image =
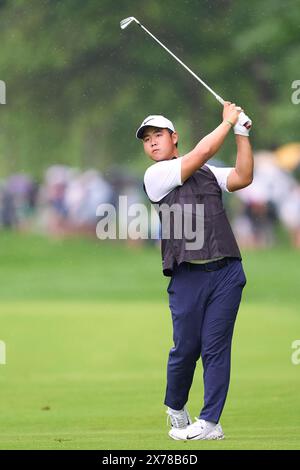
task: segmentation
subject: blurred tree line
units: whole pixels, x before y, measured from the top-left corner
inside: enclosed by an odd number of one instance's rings
[[[120,20],[128,16],[135,16],[222,97],[242,105],[254,122],[252,140],[255,148],[270,148],[298,139],[299,113],[300,107],[291,103],[292,81],[299,79],[300,35],[300,0],[240,0],[172,0],[156,1],[135,0],[115,2],[104,0],[0,0],[1,80],[5,81],[7,89],[7,105],[1,105],[0,124],[0,170],[2,175],[15,171],[29,171],[38,177],[49,164],[64,163],[80,167],[93,166],[105,172],[113,166],[122,165],[140,172],[149,163],[142,156],[141,146],[135,138],[135,129],[147,114],[164,114],[174,121],[180,135],[180,152],[187,151],[220,122],[222,108],[206,90],[135,24],[123,31],[119,27]],[[233,163],[234,139],[230,138],[218,156],[228,163]]]

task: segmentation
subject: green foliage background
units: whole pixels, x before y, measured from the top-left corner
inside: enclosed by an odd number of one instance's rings
[[[122,32],[118,24],[122,18],[133,15],[140,21],[224,98],[241,104],[254,121],[252,139],[255,149],[270,148],[298,139],[299,107],[291,103],[292,81],[299,79],[300,35],[300,9],[298,0],[240,0],[184,0],[111,2],[107,0],[7,0],[0,2],[0,77],[7,85],[7,104],[1,106],[0,123],[0,175],[4,176],[13,171],[28,171],[38,177],[49,164],[64,163],[81,167],[93,166],[107,173],[112,166],[121,165],[139,173],[147,163],[134,136],[137,125],[148,114],[163,113],[174,121],[181,137],[180,152],[188,150],[204,135],[217,125],[221,116],[221,107],[195,80],[136,25]],[[227,162],[231,162],[234,142],[230,139],[219,154]]]

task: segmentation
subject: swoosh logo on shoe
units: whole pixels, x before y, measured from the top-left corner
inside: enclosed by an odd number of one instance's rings
[[[202,435],[202,433],[199,434],[194,436],[187,436],[187,440],[190,440]]]

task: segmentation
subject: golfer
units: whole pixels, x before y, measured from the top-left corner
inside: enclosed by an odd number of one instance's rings
[[[161,240],[162,265],[164,275],[171,277],[167,290],[172,317],[174,346],[169,353],[167,369],[167,385],[164,403],[171,423],[170,437],[177,440],[222,439],[224,435],[219,421],[226,400],[230,377],[231,344],[235,321],[246,280],[241,261],[241,255],[222,204],[222,191],[233,192],[249,185],[253,178],[253,158],[248,129],[242,125],[239,115],[242,109],[227,101],[223,109],[223,119],[216,129],[206,136],[187,155],[179,156],[178,135],[171,121],[160,115],[151,115],[144,120],[136,132],[136,137],[143,141],[144,151],[155,163],[146,170],[144,177],[144,189],[151,203],[155,204],[162,222],[162,207],[177,205],[184,212],[187,202],[192,209],[192,222],[197,223],[196,206],[204,207],[203,219],[203,244],[191,245],[184,232],[181,238],[174,236],[175,222],[170,216],[170,236]],[[201,355],[203,365],[204,395],[204,405],[196,421],[192,422],[186,407],[197,361]],[[206,164],[219,150],[233,127],[237,149],[235,168],[221,168]]]

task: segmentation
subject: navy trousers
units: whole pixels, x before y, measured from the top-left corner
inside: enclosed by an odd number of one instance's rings
[[[208,421],[218,422],[224,406],[229,386],[230,372],[231,345],[234,325],[246,279],[241,261],[236,258],[227,258],[225,266],[219,268],[220,263],[215,262],[208,265],[206,269],[220,268],[215,270],[203,270],[203,267],[185,262],[176,267],[167,289],[169,296],[169,304],[172,316],[174,347],[170,350],[167,369],[167,386],[164,404],[173,409],[180,410],[187,403],[197,361],[201,355],[203,367],[204,393],[204,404],[199,417]]]

